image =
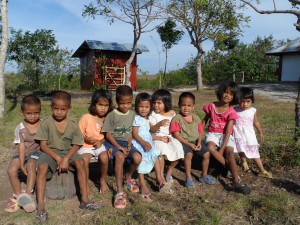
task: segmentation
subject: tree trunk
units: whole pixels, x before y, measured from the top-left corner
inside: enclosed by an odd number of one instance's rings
[[[131,78],[131,69],[130,71],[132,61],[134,60],[136,53],[137,43],[137,39],[135,42],[134,40],[133,48],[131,54],[129,58],[126,62],[126,71],[125,84],[131,87],[130,76]]]
[[[7,0],[2,0],[1,3],[1,8],[2,32],[2,36],[0,54],[0,118],[2,118],[4,116],[5,112],[5,76],[4,72],[6,56],[7,52],[8,42],[8,28],[7,9]]]
[[[295,123],[296,121],[295,127],[295,131],[294,138],[297,142],[298,141],[300,140],[300,78],[299,76],[298,87],[298,95],[295,105]]]
[[[197,90],[202,89],[203,89],[202,74],[202,57],[203,53],[202,52],[198,50],[197,57],[196,55],[197,61],[196,65],[197,75]]]
[[[165,52],[166,50],[165,61],[164,69],[163,78],[163,84],[165,88],[166,86],[165,87],[166,83],[165,85],[166,79],[166,70],[167,66],[168,54],[168,50],[166,47]]]

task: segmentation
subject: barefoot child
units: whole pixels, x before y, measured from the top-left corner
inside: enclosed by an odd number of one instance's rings
[[[154,133],[154,144],[157,149],[161,152],[161,157],[159,161],[161,164],[162,171],[161,172],[163,177],[164,159],[170,161],[168,169],[166,174],[166,178],[167,182],[171,182],[171,184],[173,180],[172,173],[174,169],[178,163],[179,159],[184,158],[184,154],[182,146],[180,142],[176,139],[171,136],[169,130],[170,122],[176,114],[174,110],[172,110],[172,102],[171,93],[167,90],[163,89],[159,89],[152,94],[153,111],[149,118],[151,128],[151,132]]]
[[[180,141],[183,147],[184,153],[184,161],[186,177],[185,186],[189,188],[193,188],[195,186],[191,175],[191,166],[193,154],[194,153],[201,157],[202,157],[202,174],[199,178],[199,181],[206,184],[214,184],[215,180],[208,174],[208,170],[210,154],[206,146],[202,142],[202,137],[203,129],[201,121],[199,117],[194,113],[193,113],[195,105],[195,97],[192,93],[188,92],[183,92],[179,97],[178,105],[180,110],[180,114],[178,114],[172,119],[170,127],[170,132],[176,139]]]
[[[36,204],[33,197],[33,190],[35,185],[36,175],[36,161],[40,154],[40,147],[39,143],[34,140],[36,133],[41,121],[39,117],[41,110],[41,104],[40,99],[33,95],[27,95],[22,99],[21,104],[21,112],[25,119],[16,127],[15,132],[15,137],[14,142],[17,146],[16,152],[11,161],[8,167],[7,173],[9,178],[10,183],[14,192],[12,197],[7,204],[4,211],[10,212],[14,212],[18,210],[21,206],[27,212],[33,212],[36,208]],[[20,170],[27,176],[26,189],[22,194],[21,186],[20,182],[18,178],[18,172]]]
[[[113,108],[111,95],[108,91],[102,90],[96,90],[93,95],[91,101],[89,108],[89,113],[83,115],[79,122],[79,126],[84,138],[84,143],[80,150],[79,148],[78,154],[82,155],[85,162],[85,166],[87,177],[87,191],[88,195],[90,194],[89,183],[89,163],[92,157],[96,159],[100,162],[101,167],[100,188],[99,192],[104,192],[108,191],[108,187],[106,182],[108,167],[108,162],[109,158],[104,144],[105,141],[104,136],[101,132],[102,127],[106,116]]]
[[[150,173],[154,167],[155,169],[157,185],[160,192],[165,190],[170,192],[171,189],[167,190],[167,185],[165,185],[166,181],[162,175],[160,165],[158,158],[160,153],[154,146],[151,133],[150,132],[150,126],[148,118],[151,112],[151,96],[147,93],[140,93],[136,96],[135,103],[135,108],[136,114],[135,119],[133,123],[133,138],[132,143],[135,148],[139,150],[142,155],[142,160],[138,168],[138,174],[141,192],[143,198],[147,201],[152,201],[150,197],[150,192],[148,188],[145,180],[144,175]]]
[[[259,176],[268,178],[272,178],[272,175],[264,169],[262,162],[260,158],[259,149],[259,145],[256,138],[254,127],[255,127],[259,134],[262,142],[264,141],[264,136],[259,123],[257,115],[256,110],[252,105],[254,102],[254,98],[253,89],[246,87],[240,88],[241,100],[238,106],[234,107],[239,117],[236,121],[235,125],[233,126],[235,139],[237,150],[242,161],[242,169],[248,172],[250,171],[249,167],[247,163],[247,158],[253,159],[259,170],[260,171]]]
[[[126,208],[126,194],[123,189],[123,168],[125,160],[130,164],[129,169],[125,174],[125,181],[127,189],[133,192],[139,192],[139,188],[134,179],[132,179],[132,175],[139,165],[141,161],[141,155],[137,149],[132,145],[132,127],[135,115],[135,112],[131,110],[133,95],[132,89],[129,86],[123,85],[116,88],[116,100],[118,107],[108,114],[105,120],[103,125],[102,130],[106,135],[106,139],[105,146],[109,153],[110,158],[113,162],[115,173],[116,180],[117,184],[117,192],[114,198],[114,208]]]
[[[54,172],[58,171],[59,173],[68,172],[69,165],[77,170],[77,177],[79,185],[81,197],[81,204],[78,208],[92,211],[98,209],[99,207],[96,203],[90,201],[87,194],[86,173],[83,159],[81,155],[77,154],[77,152],[84,142],[83,137],[77,123],[67,117],[71,106],[71,97],[69,93],[62,91],[57,91],[53,94],[51,102],[52,116],[48,117],[42,121],[41,125],[36,135],[36,140],[39,140],[42,152],[37,162],[38,166],[36,186],[37,190],[37,198],[38,204],[36,222],[46,222],[48,219],[48,215],[44,205],[44,197],[46,186],[46,178],[51,178]]]
[[[234,153],[235,144],[233,136],[233,126],[238,116],[237,114],[231,105],[239,103],[239,90],[238,86],[235,82],[231,81],[226,81],[220,85],[217,90],[216,93],[218,101],[210,103],[202,108],[206,114],[203,125],[204,126],[208,123],[208,132],[206,135],[206,144],[211,154],[214,158],[224,166],[228,165],[230,171],[233,177],[233,190],[245,194],[249,194],[252,190],[247,186],[242,186],[239,177],[235,160]],[[224,160],[223,154],[226,158]],[[219,150],[216,150],[218,146]]]

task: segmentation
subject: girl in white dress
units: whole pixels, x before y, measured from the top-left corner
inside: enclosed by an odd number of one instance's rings
[[[161,158],[160,159],[161,167],[164,168],[164,160],[170,161],[169,166],[166,173],[166,180],[169,182],[173,182],[172,173],[174,169],[178,163],[179,159],[184,158],[184,153],[182,145],[177,139],[173,138],[169,131],[170,122],[176,114],[174,110],[172,110],[172,102],[171,93],[167,90],[163,89],[159,89],[153,93],[152,97],[153,111],[149,118],[151,128],[151,132],[154,133],[154,144],[156,148],[160,151]],[[162,169],[161,173],[163,176],[163,169]]]
[[[264,169],[262,162],[260,158],[259,149],[259,145],[256,136],[254,126],[259,134],[262,143],[264,140],[264,136],[262,131],[257,117],[256,110],[252,105],[254,102],[254,98],[253,89],[246,87],[240,87],[241,100],[239,106],[235,107],[236,112],[238,113],[239,117],[236,121],[234,126],[233,126],[236,145],[237,150],[242,161],[242,167],[244,171],[251,172],[247,163],[247,159],[253,159],[257,166],[260,171],[261,172],[257,175],[268,178],[272,178],[272,175]]]

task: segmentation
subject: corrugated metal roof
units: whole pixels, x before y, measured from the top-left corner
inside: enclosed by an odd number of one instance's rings
[[[300,38],[299,38],[285,44],[285,45],[275,48],[265,53],[268,55],[280,55],[285,53],[300,52]]]
[[[107,42],[105,42],[94,40],[85,40],[81,45],[75,52],[72,56],[73,57],[79,57],[84,53],[90,49],[98,50],[115,51],[131,52],[132,50],[132,44],[128,43]],[[137,48],[136,53],[139,54],[143,52],[149,52],[149,51],[146,46],[142,44],[138,44]]]

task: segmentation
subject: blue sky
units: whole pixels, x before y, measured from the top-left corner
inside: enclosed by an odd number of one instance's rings
[[[15,29],[20,29],[33,32],[38,29],[48,29],[52,30],[61,48],[67,48],[74,51],[81,45],[84,40],[97,40],[109,42],[131,43],[133,36],[131,27],[123,23],[117,22],[111,25],[104,18],[99,16],[94,20],[81,17],[84,4],[88,4],[89,0],[17,0],[8,2],[8,18],[9,26]],[[251,8],[244,11],[245,15],[251,16],[251,22],[244,28],[243,36],[239,39],[245,43],[250,43],[258,36],[262,37],[272,35],[278,40],[285,39],[295,39],[300,36],[300,32],[297,32],[293,25],[297,18],[292,15],[261,15],[256,13]],[[164,54],[162,51],[160,38],[155,30],[150,33],[146,33],[141,37],[140,44],[145,44],[150,51],[142,54],[138,56],[138,65],[141,70],[147,71],[151,74],[158,73],[159,67],[163,69],[164,59]],[[189,36],[185,35],[176,47],[175,46],[170,50],[168,64],[168,70],[181,68],[186,63],[188,59],[196,54],[196,50],[190,43]],[[278,9],[287,9],[290,5],[287,0],[277,0],[278,4]],[[261,7],[267,9],[272,7],[272,0],[264,0]],[[209,51],[213,44],[207,41],[204,46],[205,51]],[[7,72],[14,70],[10,65],[6,70]]]

